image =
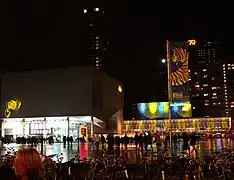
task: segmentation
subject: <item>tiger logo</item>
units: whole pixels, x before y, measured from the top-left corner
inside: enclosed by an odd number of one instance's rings
[[[11,114],[13,111],[16,112],[19,110],[22,104],[19,100],[10,100],[9,102],[8,100],[5,111],[5,115],[8,119],[11,115]]]
[[[188,66],[188,62],[189,52],[188,53],[187,49],[181,48],[175,48],[174,47],[173,52],[171,59],[176,65],[176,70],[172,72],[171,73],[170,77],[172,86],[180,86],[188,82],[189,78]]]

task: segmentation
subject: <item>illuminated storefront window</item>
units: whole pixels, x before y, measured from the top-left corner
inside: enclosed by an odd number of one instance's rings
[[[173,119],[171,122],[171,127],[173,132],[220,132],[224,132],[228,131],[231,127],[230,117],[218,117],[216,118],[199,118],[179,119]],[[141,120],[133,121],[135,120],[128,121],[124,121],[123,132],[129,133],[138,131],[141,132],[147,131],[151,131],[153,130],[154,132],[159,131],[157,132],[168,131],[169,129],[169,120],[165,119],[163,120]]]
[[[90,116],[86,116],[82,117],[78,117],[74,118],[72,117],[68,119],[67,117],[58,117],[36,118],[12,118],[4,119],[2,126],[2,136],[11,136],[14,138],[18,137],[41,136],[47,137],[52,136],[58,140],[62,140],[63,136],[73,136],[74,140],[78,138],[80,135],[80,128],[81,126],[86,127],[88,127],[88,123],[90,123]],[[88,138],[88,132],[87,130],[86,138]]]

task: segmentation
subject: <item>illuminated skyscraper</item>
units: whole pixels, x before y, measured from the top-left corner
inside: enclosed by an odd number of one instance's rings
[[[199,44],[199,41],[196,46],[191,46],[190,53],[190,72],[191,80],[190,84],[191,92],[191,97],[193,108],[193,116],[197,116],[202,117],[206,116],[211,117],[223,116],[224,114],[223,98],[222,93],[223,80],[221,70],[222,72],[222,65],[219,60],[219,44],[214,41],[207,41]]]
[[[234,74],[234,64],[230,62],[233,62],[234,61],[225,61],[228,62],[222,65],[223,85],[223,103],[225,107],[225,115],[227,116],[231,116],[231,114],[234,109],[234,78],[233,80]]]
[[[98,7],[93,7],[95,8],[87,8],[83,10],[84,18],[85,34],[86,38],[84,42],[87,50],[85,56],[89,65],[90,63],[94,68],[99,70],[103,68],[103,62],[106,57],[109,42],[107,39],[106,35],[108,34],[106,31],[105,23],[105,19],[104,14],[105,14],[104,10]]]

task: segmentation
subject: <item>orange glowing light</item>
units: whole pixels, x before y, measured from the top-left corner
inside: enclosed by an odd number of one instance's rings
[[[189,40],[187,41],[190,46],[192,46],[196,45],[196,40]]]

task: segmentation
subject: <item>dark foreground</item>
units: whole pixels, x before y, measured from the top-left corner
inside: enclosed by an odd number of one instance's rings
[[[52,169],[51,164],[45,164],[45,168],[47,171],[47,179],[51,180],[56,176],[58,180],[95,179],[138,179],[157,180],[165,178],[174,180],[179,179],[183,180],[188,179],[194,179],[195,175],[197,180],[223,179],[234,179],[231,172],[234,172],[234,158],[232,149],[233,147],[233,141],[226,139],[218,139],[213,141],[209,140],[200,142],[197,148],[198,152],[198,158],[195,160],[185,154],[181,154],[182,150],[182,143],[173,144],[172,152],[176,154],[174,157],[169,157],[167,152],[161,151],[157,153],[156,147],[153,147],[153,153],[152,151],[141,153],[136,153],[134,145],[129,145],[128,151],[120,150],[120,156],[116,156],[105,154],[103,156],[102,151],[96,151],[94,147],[90,144],[80,144],[79,147],[75,144],[71,147],[65,147],[61,144],[47,145],[49,144],[44,145],[43,154],[47,155],[58,154],[62,153],[62,156],[54,156],[54,160],[60,160],[61,162],[56,164],[56,169]],[[3,161],[0,165],[0,179],[7,179],[8,175],[13,172],[10,166]],[[22,147],[22,145],[12,144],[4,145],[5,148],[11,148],[16,150]],[[3,149],[0,153],[4,154],[7,152]],[[84,160],[77,161],[77,157],[79,157]],[[36,147],[40,152],[40,146]]]
[[[105,151],[101,157],[94,158],[90,161],[86,159],[80,159],[76,158],[64,163],[56,163],[52,162],[44,164],[47,180],[53,180],[55,177],[59,180],[75,180],[84,179],[91,180],[112,179],[110,180],[119,179],[133,179],[156,180],[168,179],[175,180],[212,180],[222,179],[223,180],[234,179],[232,172],[234,172],[234,151],[225,149],[220,152],[216,152],[211,156],[199,157],[195,158],[192,153],[190,154],[185,153],[168,155],[168,149],[161,149],[156,153],[143,157],[139,163],[129,163],[127,153],[120,156],[116,154],[109,154]],[[14,171],[11,167],[11,161],[6,161],[1,163],[0,170],[0,175],[1,179],[8,179]]]

